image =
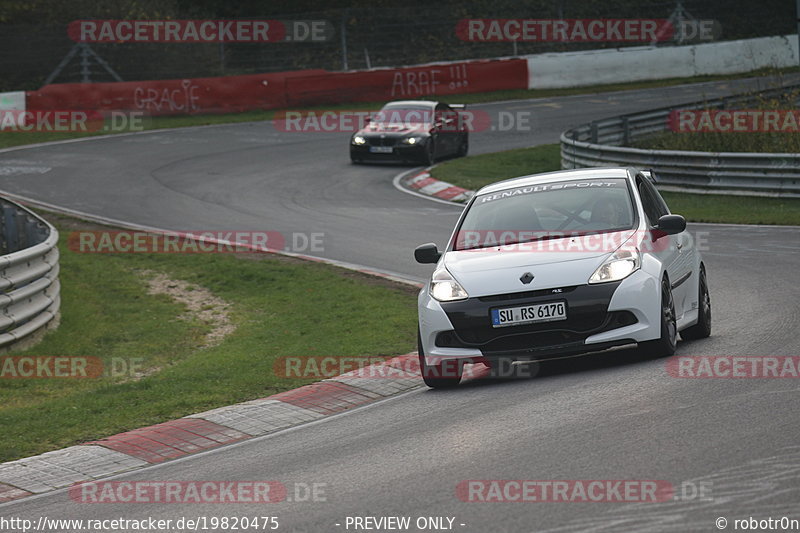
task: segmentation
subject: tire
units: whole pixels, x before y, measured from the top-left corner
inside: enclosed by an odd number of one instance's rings
[[[444,389],[457,387],[461,380],[463,368],[459,361],[455,360],[448,361],[435,365],[427,365],[425,359],[420,333],[418,329],[418,349],[420,370],[424,382],[428,387],[436,389]]]
[[[681,337],[686,340],[695,340],[709,337],[711,333],[711,304],[705,269],[701,264],[700,272],[699,289],[699,297],[698,322],[694,325],[681,331]]]
[[[659,339],[639,343],[639,348],[641,354],[648,358],[657,358],[670,356],[675,353],[677,344],[677,329],[673,295],[669,281],[665,276],[661,285],[661,311],[660,315],[661,329],[661,335]]]
[[[434,139],[430,138],[427,144],[425,153],[423,157],[423,161],[426,165],[430,166],[434,164],[436,159],[435,155],[435,149],[436,151]]]
[[[467,156],[469,148],[469,144],[468,137],[465,135],[460,145],[459,146],[457,153],[457,157],[463,157]]]

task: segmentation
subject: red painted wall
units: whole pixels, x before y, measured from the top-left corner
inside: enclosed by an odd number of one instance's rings
[[[259,109],[271,109],[301,106],[419,98],[428,96],[527,88],[528,78],[526,59],[508,59],[450,63],[392,69],[380,69],[339,73],[320,70],[310,70],[225,77],[129,82],[81,84],[53,84],[25,94],[27,110],[104,110],[143,111],[151,115],[173,115],[236,112]]]

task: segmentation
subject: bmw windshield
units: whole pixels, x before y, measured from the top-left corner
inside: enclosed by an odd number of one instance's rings
[[[432,120],[432,108],[420,106],[396,105],[389,104],[385,106],[374,116],[372,121],[377,124],[388,125],[412,125],[429,124]]]

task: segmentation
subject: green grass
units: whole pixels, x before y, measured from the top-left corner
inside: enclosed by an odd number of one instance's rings
[[[663,195],[673,212],[683,215],[691,222],[706,222],[758,224],[800,225],[800,198],[775,198],[698,194],[664,191]],[[505,179],[530,174],[560,170],[560,149],[557,143],[451,160],[440,164],[431,171],[432,177],[472,190]]]
[[[800,152],[800,136],[790,130],[785,131],[757,132],[740,131],[736,132],[664,132],[644,138],[632,144],[634,147],[646,149],[715,152],[748,152],[787,153],[792,154]],[[760,96],[755,103],[746,107],[763,111],[777,111],[796,110],[795,103],[800,95],[797,91],[792,91],[768,98]],[[783,122],[778,120],[779,127],[783,126]]]
[[[632,147],[650,150],[670,150],[712,152],[742,152],[785,153],[794,154],[800,152],[800,137],[797,133],[759,132],[748,132],[726,133],[717,132],[701,133],[690,133],[664,132],[640,140],[631,144]]]
[[[258,110],[232,114],[204,115],[193,115],[158,117],[146,118],[143,122],[143,130],[149,130],[220,124],[272,120],[274,111],[262,111]],[[36,131],[0,132],[0,148],[5,148],[24,145],[83,138],[119,133],[126,133],[126,131],[114,132],[58,132]]]
[[[800,225],[800,198],[780,198],[695,194],[665,191],[661,193],[673,212],[683,215],[690,222],[704,222],[779,225]]]
[[[687,133],[665,132],[650,136],[630,144],[632,147],[647,150],[679,150],[691,152],[757,152],[785,154],[795,154],[800,152],[800,137],[795,133],[767,133],[763,132],[753,133],[748,132],[728,133]]]
[[[610,84],[560,89],[510,90],[447,96],[443,99],[449,102],[470,104],[500,101],[551,97],[664,87],[682,84],[737,79],[742,77],[771,75],[778,76],[800,70],[794,67],[786,69],[769,68],[733,75],[701,76],[616,84]],[[240,113],[200,115],[162,116],[148,118],[143,126],[145,130],[273,120],[276,110],[254,110]],[[79,133],[75,132],[8,132],[0,132],[0,148],[62,140],[89,137],[108,134],[108,132]],[[367,102],[311,107],[307,109],[377,110],[384,102]]]
[[[266,396],[310,382],[282,377],[272,370],[277,356],[385,356],[407,353],[415,348],[416,290],[326,265],[264,255],[234,256],[230,254],[80,254],[65,248],[67,233],[76,224],[65,217],[47,216],[60,221],[62,234],[61,245],[62,321],[60,327],[47,335],[41,343],[25,351],[5,355],[100,357],[108,365],[114,357],[129,362],[135,357],[143,369],[153,373],[140,379],[108,376],[95,379],[0,379],[0,463],[237,402]],[[232,304],[231,320],[238,328],[215,347],[199,348],[210,326],[178,318],[186,309],[165,295],[149,296],[139,273],[142,268],[160,272],[198,287],[203,287]]]
[[[523,148],[450,160],[436,166],[431,173],[434,178],[472,190],[476,190],[484,186],[501,180],[529,174],[559,170],[561,166],[560,148],[559,144],[549,144],[528,148]]]

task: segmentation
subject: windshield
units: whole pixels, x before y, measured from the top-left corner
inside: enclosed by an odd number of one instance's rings
[[[373,122],[383,124],[400,124],[404,125],[411,124],[426,124],[432,121],[432,107],[413,106],[399,105],[401,106],[387,105],[378,112],[373,118]]]
[[[558,182],[513,188],[477,197],[465,216],[457,233],[454,250],[462,250],[507,245],[538,240],[626,230],[632,228],[635,220],[632,199],[625,179],[588,179],[579,181]]]

